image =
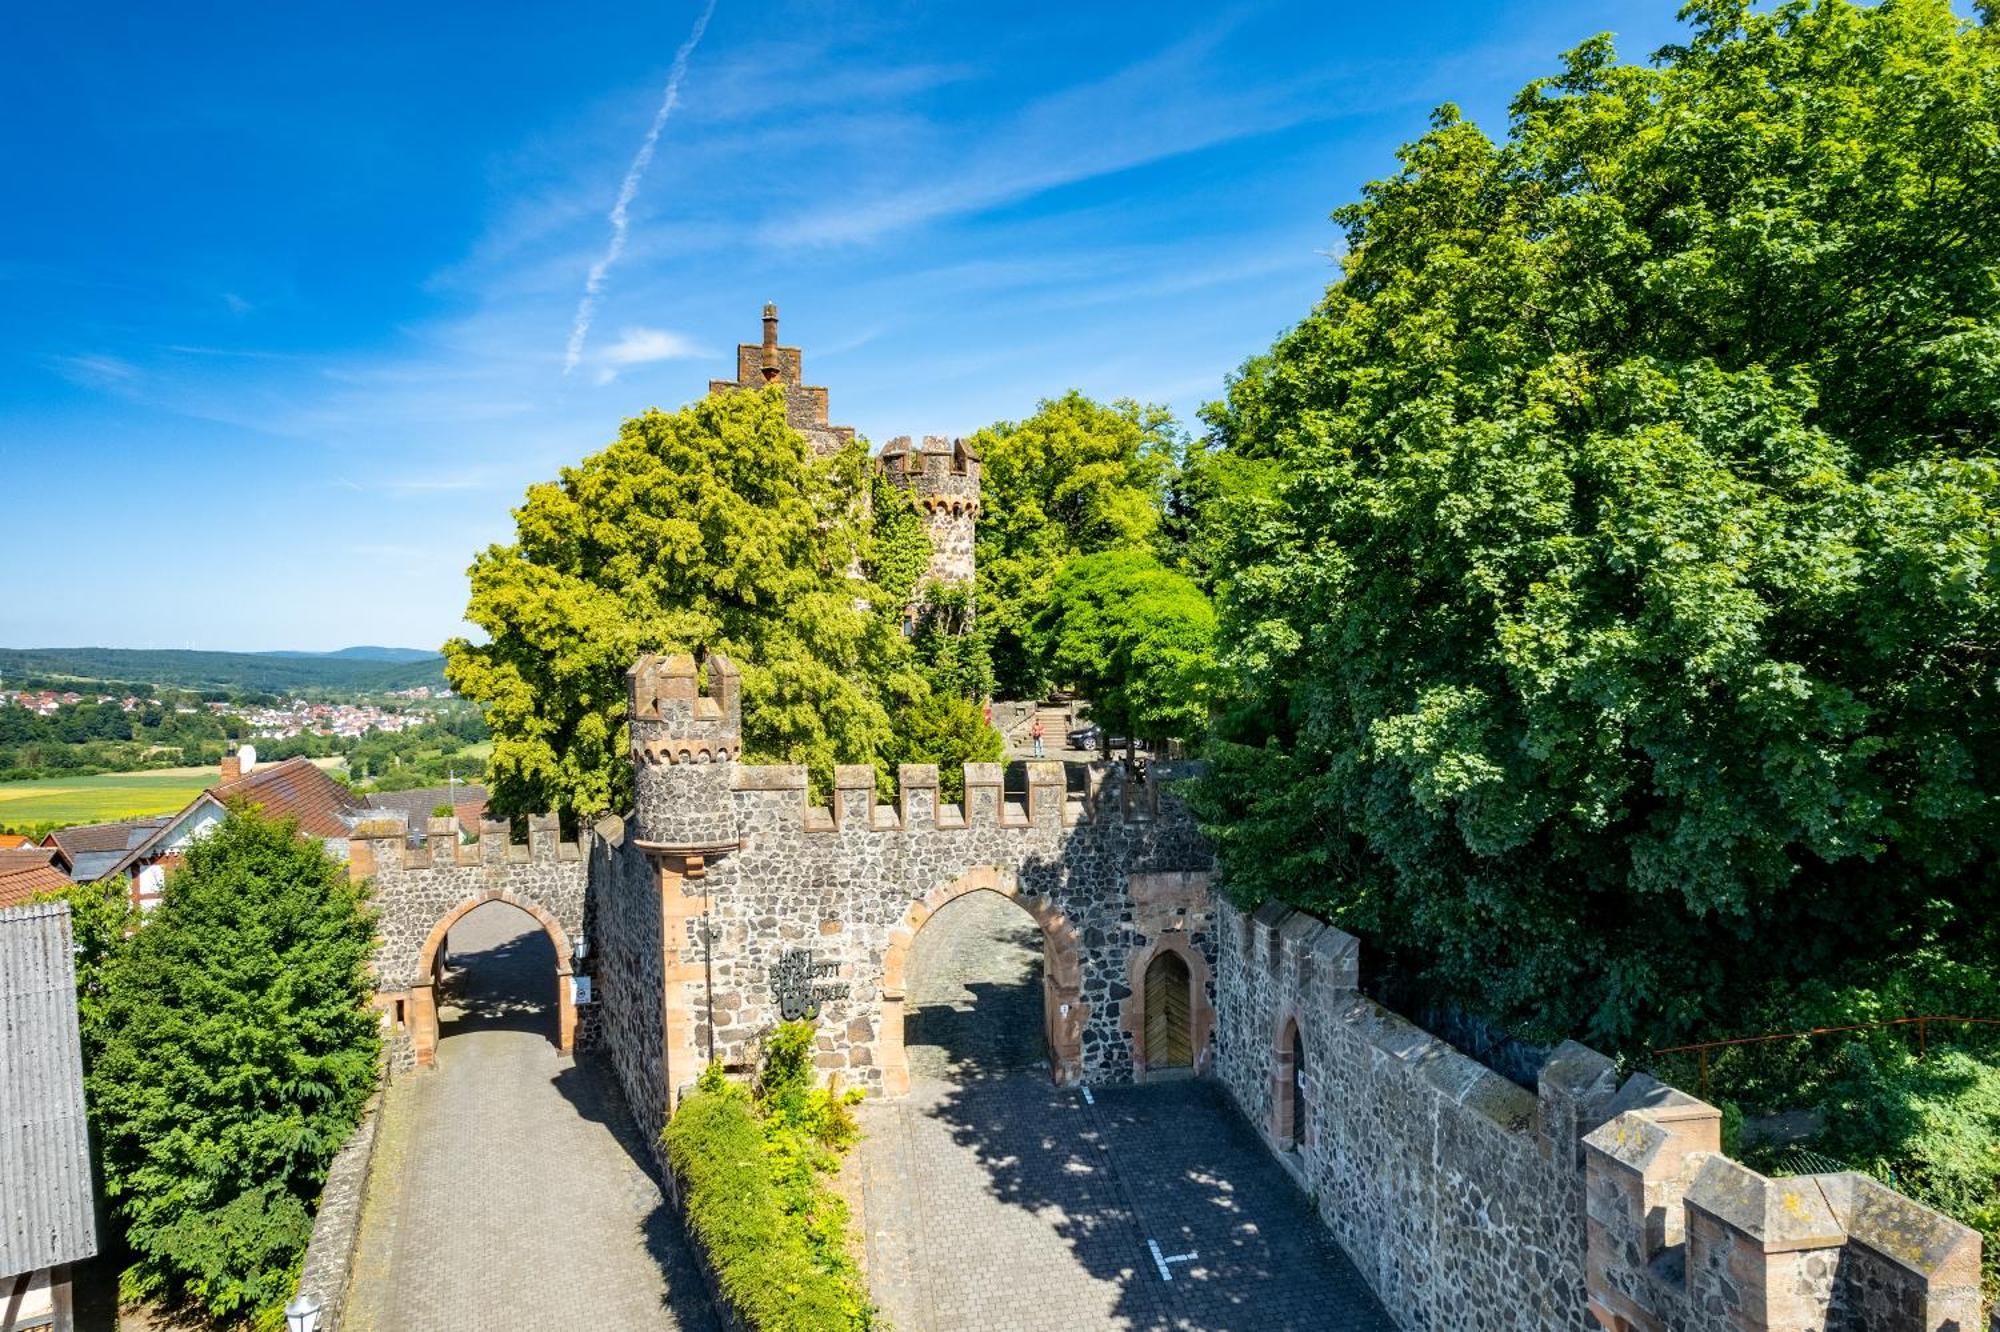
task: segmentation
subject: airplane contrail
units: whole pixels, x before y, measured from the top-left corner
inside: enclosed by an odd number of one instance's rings
[[[678,47],[661,101],[649,129],[626,174],[609,217],[612,233],[605,253],[589,270],[583,295],[580,300],[565,353],[563,373],[567,377],[578,365],[608,272],[622,254],[629,231],[629,207],[649,165],[665,125],[679,101],[679,91],[692,53],[700,41],[718,2],[708,0],[686,40]]]

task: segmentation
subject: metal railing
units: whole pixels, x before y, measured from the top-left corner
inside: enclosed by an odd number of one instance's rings
[[[1918,1059],[1924,1058],[1927,1050],[1929,1024],[1942,1023],[2000,1026],[2000,1018],[1935,1015],[1923,1015],[1874,1022],[1815,1028],[1649,1049],[1648,1055],[1697,1054],[1699,1059],[1700,1094],[1705,1098],[1709,1095],[1709,1055],[1712,1050],[1829,1035],[1912,1026],[1917,1029]]]

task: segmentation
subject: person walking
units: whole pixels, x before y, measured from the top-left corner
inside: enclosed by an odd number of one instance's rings
[[[1045,757],[1044,744],[1044,726],[1042,721],[1038,716],[1031,729],[1032,749],[1032,757],[1039,759]]]

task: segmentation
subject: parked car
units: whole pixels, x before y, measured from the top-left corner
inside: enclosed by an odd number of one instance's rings
[[[1068,730],[1066,737],[1067,748],[1078,750],[1091,750],[1098,746],[1101,729],[1092,723]]]

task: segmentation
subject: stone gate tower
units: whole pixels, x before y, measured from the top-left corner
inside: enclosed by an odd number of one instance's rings
[[[879,458],[888,481],[910,494],[924,516],[932,553],[927,576],[931,581],[948,585],[970,585],[974,575],[974,544],[980,500],[981,461],[964,441],[927,435],[920,446],[913,446],[907,435],[890,441]]]

